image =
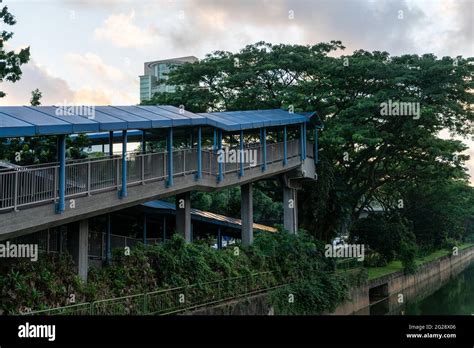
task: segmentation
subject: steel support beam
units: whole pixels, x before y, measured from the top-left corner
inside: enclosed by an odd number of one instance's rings
[[[239,176],[242,177],[244,176],[244,133],[242,129],[240,132],[240,137],[239,141],[240,147],[240,154],[239,159],[240,157],[240,163]]]
[[[266,136],[266,129],[265,127],[261,129],[261,142],[263,154],[262,159],[263,163],[262,164],[262,171],[265,172],[267,168],[267,155]]]
[[[197,147],[197,170],[196,179],[198,180],[202,178],[202,130],[200,126],[198,127],[197,142],[198,140]]]
[[[128,196],[127,189],[127,140],[128,142],[127,134],[127,130],[123,130],[122,133],[123,142],[122,143],[122,178],[121,190],[119,196],[120,198],[124,198]]]
[[[109,156],[113,156],[113,145],[114,133],[115,132],[111,131],[109,133]]]
[[[315,164],[318,164],[319,162],[319,141],[319,128],[317,127],[315,127],[314,132],[314,160]]]
[[[283,165],[286,166],[287,164],[287,126],[284,126],[283,137],[283,153],[284,151]]]
[[[218,160],[218,174],[217,181],[220,182],[222,181],[223,177],[223,161],[221,160]],[[218,152],[221,153],[222,151],[222,131],[220,128],[218,131]],[[217,158],[219,159],[219,157]]]
[[[65,211],[65,202],[66,180],[66,171],[65,167],[66,159],[66,135],[58,135],[58,147],[57,149],[59,165],[58,174],[58,202],[56,206],[56,212],[60,214]]]
[[[171,127],[168,129],[167,142],[167,167],[168,171],[167,186],[169,187],[173,186],[173,130]]]
[[[142,147],[141,151],[143,155],[144,154],[146,153],[146,130],[142,130],[142,140],[141,149]]]

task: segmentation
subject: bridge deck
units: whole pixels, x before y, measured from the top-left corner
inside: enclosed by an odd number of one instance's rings
[[[58,164],[50,164],[17,168],[0,171],[0,240],[29,233],[136,205],[154,199],[161,198],[192,190],[214,190],[243,184],[279,174],[299,167],[302,163],[300,155],[301,149],[299,140],[287,141],[287,164],[283,165],[283,143],[267,144],[266,157],[266,170],[262,171],[263,147],[259,144],[246,146],[245,150],[253,150],[256,155],[256,164],[244,163],[244,177],[239,175],[239,163],[223,163],[223,179],[218,182],[218,155],[211,150],[202,150],[202,179],[196,180],[198,149],[182,149],[173,151],[173,172],[174,184],[170,188],[166,186],[167,170],[167,152],[141,154],[127,154],[127,180],[128,196],[120,199],[116,191],[121,190],[122,157],[118,156],[72,161],[66,164],[66,210],[61,214],[55,214],[54,204],[58,199]],[[310,144],[308,158],[312,157]]]

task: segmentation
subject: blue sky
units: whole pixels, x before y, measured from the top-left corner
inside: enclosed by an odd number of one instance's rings
[[[18,21],[13,28],[15,35],[8,43],[8,48],[31,47],[32,60],[23,69],[23,79],[14,84],[2,83],[2,89],[8,95],[0,100],[0,105],[17,105],[28,104],[31,90],[38,88],[43,92],[43,103],[120,104],[138,103],[139,95],[138,76],[143,73],[143,62],[179,56],[192,55],[202,58],[205,54],[215,50],[235,51],[247,44],[263,40],[274,43],[311,44],[335,39],[342,40],[349,52],[361,48],[369,50],[385,50],[395,55],[406,53],[433,53],[439,56],[474,56],[474,1],[462,0],[210,0],[146,0],[142,1],[116,0],[3,0]],[[472,159],[469,164],[474,175],[474,143],[468,140]]]

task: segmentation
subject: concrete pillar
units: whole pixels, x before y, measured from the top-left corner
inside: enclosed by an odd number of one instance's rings
[[[84,219],[79,222],[77,230],[71,231],[68,230],[68,239],[67,237],[68,250],[77,266],[78,272],[79,277],[85,282],[87,281],[88,267],[88,231],[89,233],[88,224],[88,220]]]
[[[250,183],[241,186],[241,212],[242,228],[241,235],[242,243],[245,247],[253,243],[253,203],[252,184]]]
[[[110,265],[111,261],[111,216],[109,212],[106,216],[106,252],[106,264],[109,265]]]
[[[218,226],[217,237],[217,245],[218,249],[222,249],[222,239],[221,228],[222,227]]]
[[[190,192],[185,192],[176,196],[176,231],[181,234],[184,238],[186,242],[191,242],[191,205]]]
[[[284,186],[283,189],[283,198],[284,220],[284,229],[291,233],[296,233],[298,228],[297,218],[298,214],[297,197],[297,189],[291,188]]]

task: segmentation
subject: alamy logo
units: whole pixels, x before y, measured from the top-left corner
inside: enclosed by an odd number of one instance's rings
[[[257,164],[257,149],[246,149],[242,150],[238,149],[234,149],[224,148],[226,149],[221,149],[217,151],[218,157],[217,161],[220,163],[240,163],[241,161],[244,163],[249,163],[251,167],[255,167]]]
[[[385,116],[412,116],[416,120],[420,118],[420,102],[405,102],[389,100],[380,104],[380,115]]]
[[[55,325],[41,325],[29,324],[27,321],[26,324],[18,326],[18,337],[23,338],[48,338],[48,341],[55,341]]]
[[[365,257],[365,248],[363,244],[346,244],[334,246],[331,244],[325,244],[325,257],[350,258],[357,258],[358,261],[363,261]]]
[[[64,101],[64,103],[57,106],[57,108],[55,111],[56,115],[61,116],[65,116],[78,115],[85,116],[90,119],[94,119],[95,117],[95,106],[89,105],[91,106],[85,105],[77,105],[71,104],[66,101]]]
[[[0,244],[0,258],[28,258],[32,261],[38,261],[38,244],[17,244],[11,243],[8,241],[4,244]]]

